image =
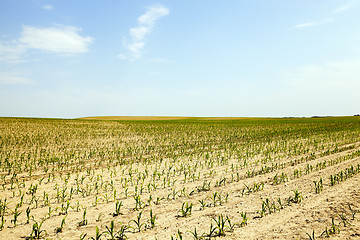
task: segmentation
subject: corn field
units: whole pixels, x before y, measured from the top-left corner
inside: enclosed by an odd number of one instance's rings
[[[320,239],[330,237],[337,239],[360,238],[360,187],[360,117],[328,117],[324,118],[258,118],[226,119],[196,118],[165,120],[111,120],[0,118],[0,239],[202,239]]]

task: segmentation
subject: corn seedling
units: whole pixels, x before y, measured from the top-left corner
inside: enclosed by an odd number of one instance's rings
[[[68,199],[65,205],[64,201],[61,205],[61,210],[59,214],[60,215],[66,215],[68,212],[68,210],[70,206],[70,202]]]
[[[195,227],[194,231],[189,231],[189,233],[191,233],[195,240],[199,240],[204,239],[204,236],[203,235],[199,235],[197,232],[196,227]]]
[[[31,233],[29,238],[32,239],[40,239],[44,233],[45,235],[47,234],[46,230],[41,229],[42,227],[43,222],[44,224],[45,219],[43,219],[39,224],[37,221],[33,220],[35,223],[33,225],[32,229],[32,233]]]
[[[13,219],[11,221],[14,225],[15,228],[17,225],[16,226],[18,218],[21,213],[20,210],[19,212],[17,206],[13,212],[12,210],[13,215]]]
[[[313,234],[305,233],[308,235],[309,239],[310,240],[316,240],[314,229],[312,233]]]
[[[103,233],[109,235],[110,239],[109,237],[110,240],[115,240],[116,238],[116,233],[114,225],[114,221],[113,219],[110,223],[110,226],[104,226],[106,227],[106,231]]]
[[[345,215],[347,214],[342,213],[340,214],[339,215],[340,219],[344,226],[345,227],[347,227],[347,225],[351,225],[351,223],[349,221],[347,216]]]
[[[87,211],[85,207],[83,214],[83,220],[78,223],[78,225],[79,227],[87,225],[88,221],[86,219],[86,215]]]
[[[303,199],[302,194],[296,189],[297,190],[293,190],[294,196],[295,197],[289,197],[288,200],[290,202],[297,203],[301,203],[301,202]]]
[[[215,208],[217,201],[218,203],[218,194],[219,196],[218,192],[214,192],[211,197],[209,197],[211,201],[212,199],[212,203]]]
[[[216,230],[217,230],[216,226],[213,225],[213,223],[210,224],[209,233],[207,234],[203,234],[207,237],[208,237],[209,240],[213,237],[217,236],[216,235]]]
[[[127,239],[125,232],[129,227],[130,226],[125,225],[121,225],[119,232],[118,230],[116,234],[116,238],[114,239],[119,240],[123,240]]]
[[[141,220],[141,218],[143,211],[140,211],[138,215],[136,220],[130,220],[129,223],[129,228],[131,228],[135,231],[140,232],[142,227],[144,226],[145,228],[146,224],[147,223],[142,223]],[[130,222],[131,223],[133,222],[135,225],[135,227],[130,226]]]
[[[96,221],[97,222],[101,221],[101,218],[105,215],[101,213],[100,213],[97,218]]]
[[[181,209],[178,211],[177,216],[178,217],[186,217],[191,215],[193,204],[191,203],[189,204],[188,202],[184,202],[182,205]]]
[[[240,214],[242,218],[242,220],[240,224],[239,223],[240,227],[246,226],[244,225],[247,225],[247,222],[248,220],[246,212],[241,212]]]
[[[215,221],[216,226],[215,228],[217,232],[216,233],[217,236],[225,236],[226,226],[227,218],[226,220],[222,214],[220,214],[217,219],[215,218],[212,219]]]
[[[347,206],[349,206],[349,210],[352,212],[350,213],[352,217],[352,220],[355,220],[357,218],[355,216],[359,211],[352,208],[350,204]]]
[[[113,217],[115,217],[121,214],[120,211],[122,204],[122,202],[117,201],[115,205],[115,212],[113,213]]]
[[[138,211],[139,209],[143,208],[143,202],[141,200],[140,195],[136,195],[135,197],[134,195],[135,205],[134,210]]]
[[[150,224],[150,228],[154,228],[155,227],[156,215],[154,215],[152,209],[150,211],[150,220],[149,218]]]
[[[154,204],[159,205],[161,200],[165,199],[163,198],[165,197],[157,197],[155,201],[154,200]]]
[[[319,194],[323,189],[323,181],[321,177],[320,176],[320,180],[318,181],[315,180],[313,181],[315,189],[315,193]]]
[[[6,220],[4,219],[4,215],[1,216],[0,230],[0,231],[4,229],[5,224]]]
[[[96,230],[95,237],[91,237],[88,239],[93,240],[100,240],[102,235],[104,234],[102,233],[100,233],[99,229],[96,225]]]
[[[237,223],[232,223],[230,218],[227,216],[226,215],[226,220],[228,223],[228,227],[230,232],[234,231],[235,227],[240,225]]]
[[[331,228],[329,230],[329,235],[335,234],[340,232],[340,229],[336,226],[335,222],[334,217],[332,217]]]
[[[205,199],[199,200],[197,201],[199,202],[201,206],[200,205],[200,210],[204,210],[206,206],[206,197]]]
[[[81,234],[79,239],[81,240],[85,240],[85,238],[87,235],[87,233],[83,233]]]
[[[60,227],[55,228],[55,233],[61,233],[63,230],[63,228],[65,224],[65,222],[67,215],[62,219],[62,221]]]

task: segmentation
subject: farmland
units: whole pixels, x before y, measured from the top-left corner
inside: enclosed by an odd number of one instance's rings
[[[360,130],[360,117],[294,118],[271,119],[251,118],[226,119],[210,118],[158,118],[118,119],[114,118],[67,119],[0,118],[0,239],[117,239],[310,239],[329,238],[336,239],[355,239],[360,237]]]

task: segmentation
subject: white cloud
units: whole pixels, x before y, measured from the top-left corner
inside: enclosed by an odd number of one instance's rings
[[[0,72],[0,84],[3,85],[24,85],[31,84],[31,80],[25,77],[21,76],[20,77],[18,73]]]
[[[144,38],[152,31],[156,20],[169,14],[169,9],[161,5],[155,5],[150,7],[149,7],[146,13],[137,18],[138,26],[130,29],[129,34],[131,38],[130,43],[123,41],[123,46],[128,50],[129,54],[119,54],[118,57],[124,60],[135,60],[141,58],[145,44]]]
[[[334,20],[332,18],[328,18],[326,19],[325,19],[321,21],[313,22],[309,22],[301,24],[295,25],[294,28],[300,28],[311,27],[324,24],[330,22]]]
[[[169,14],[169,9],[161,5],[157,5],[155,6],[149,7],[147,12],[143,15],[138,18],[138,23],[143,25],[147,25],[150,26],[154,24],[157,19],[167,15]]]
[[[355,0],[348,2],[348,3],[337,8],[332,12],[337,13],[345,11],[349,9],[353,6],[354,3],[359,2],[359,0]]]
[[[93,42],[93,38],[89,37],[83,37],[78,33],[82,30],[76,27],[70,26],[57,25],[53,27],[39,27],[27,26],[23,26],[20,38],[7,43],[1,42],[0,40],[0,61],[4,61],[14,63],[23,61],[22,56],[30,49],[42,50],[48,52],[66,55],[72,55],[89,51],[88,47]]]
[[[132,57],[134,60],[140,58],[142,55],[142,49],[144,48],[145,44],[144,42],[133,42],[129,44],[126,44],[125,47],[132,53]]]
[[[18,44],[12,42],[10,43],[5,44],[1,42],[0,43],[0,61],[4,61],[10,63],[17,63],[24,62],[24,61],[21,56],[26,50],[26,48]]]
[[[45,5],[41,7],[44,9],[47,10],[52,10],[55,8],[51,5]]]
[[[131,28],[129,32],[130,32],[130,36],[132,37],[134,41],[142,41],[146,35],[150,32],[151,29],[149,27],[145,26],[138,26],[140,27],[132,28]]]
[[[92,43],[93,39],[90,37],[81,37],[78,33],[81,29],[71,26],[67,26],[57,25],[56,27],[46,28],[40,28],[29,26],[24,26],[23,28],[22,35],[18,41],[27,48],[39,49],[51,52],[59,53],[72,54],[86,52],[88,51],[88,46]]]

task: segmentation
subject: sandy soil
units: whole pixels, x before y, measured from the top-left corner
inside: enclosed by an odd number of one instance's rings
[[[314,233],[316,239],[325,237],[324,230],[331,229],[333,217],[337,231],[330,235],[332,239],[360,239],[360,213],[356,214],[360,209],[360,173],[355,175],[333,186],[330,185],[329,177],[351,166],[357,166],[360,162],[359,157],[351,155],[359,149],[359,143],[353,143],[354,148],[325,156],[319,156],[289,165],[295,159],[279,159],[277,163],[287,163],[285,167],[252,177],[248,176],[249,169],[256,172],[264,166],[252,166],[242,169],[230,171],[229,164],[208,170],[203,170],[204,174],[184,182],[183,177],[175,175],[163,186],[163,179],[156,179],[157,190],[146,182],[142,183],[143,189],[139,195],[142,203],[138,210],[134,210],[135,206],[134,192],[139,190],[130,185],[126,195],[123,180],[127,175],[131,167],[135,178],[144,173],[145,166],[138,164],[125,167],[107,168],[52,178],[43,177],[40,184],[40,176],[32,180],[23,180],[26,186],[38,184],[38,188],[34,198],[39,200],[39,207],[31,209],[32,220],[26,224],[25,206],[19,208],[21,212],[16,228],[12,222],[14,213],[9,210],[5,216],[5,227],[0,233],[0,239],[16,239],[29,237],[32,232],[33,223],[44,218],[42,237],[49,239],[79,239],[81,234],[88,234],[85,238],[94,237],[96,226],[103,233],[113,220],[117,232],[122,224],[132,226],[124,232],[129,239],[171,239],[180,239],[179,231],[184,239],[194,239],[191,233],[196,228],[197,233],[207,239],[211,224],[215,225],[215,219],[221,214],[230,218],[232,223],[242,223],[241,213],[247,213],[247,224],[242,226],[237,225],[230,231],[227,222],[223,239],[311,239],[308,235]],[[71,188],[75,189],[80,178],[84,178],[79,190],[69,201],[70,205],[62,232],[55,233],[55,228],[59,227],[64,216],[61,209],[67,202],[57,201],[56,192],[64,189],[68,197]],[[20,199],[19,188],[12,191],[9,183],[2,192],[2,199],[7,198],[9,203],[9,209],[14,209]],[[265,199],[275,202],[278,209],[261,217],[259,212]],[[184,203],[193,203],[191,216],[181,217],[179,211]],[[287,198],[292,197],[296,189],[302,194],[303,200],[299,203],[285,204]],[[148,165],[147,169],[150,173],[156,169],[167,169],[171,160],[164,160],[161,165]],[[324,180],[323,191],[315,193],[313,181],[318,181],[321,176]],[[274,175],[286,174],[288,179],[278,185],[273,183]],[[338,163],[315,170],[316,165],[325,161],[329,162],[340,159]],[[248,192],[246,186],[252,186],[264,182],[262,190],[252,192]],[[123,205],[118,216],[113,216],[116,201],[121,201]],[[141,220],[144,224],[138,233],[135,222],[141,211],[142,215]],[[150,228],[150,209],[156,216],[155,228]],[[296,169],[302,169],[303,174],[297,178],[292,175]],[[87,224],[80,227],[85,207]],[[94,183],[102,184],[98,194],[95,194]],[[205,181],[210,184],[210,189],[200,190]],[[214,194],[221,195],[222,201],[213,201]],[[49,204],[43,201],[45,192],[49,194]],[[280,198],[284,204],[282,210],[276,201]],[[314,166],[313,170],[305,173],[307,165]],[[25,194],[25,202],[31,201],[30,194]],[[110,235],[104,233],[101,239],[109,239]],[[183,162],[191,164],[192,159],[183,159]],[[201,208],[200,200],[205,202],[205,209]],[[94,189],[92,193],[86,191],[86,187]],[[113,189],[117,189],[117,196],[113,196]],[[347,218],[342,222],[340,215]],[[156,199],[160,199],[156,204]]]

